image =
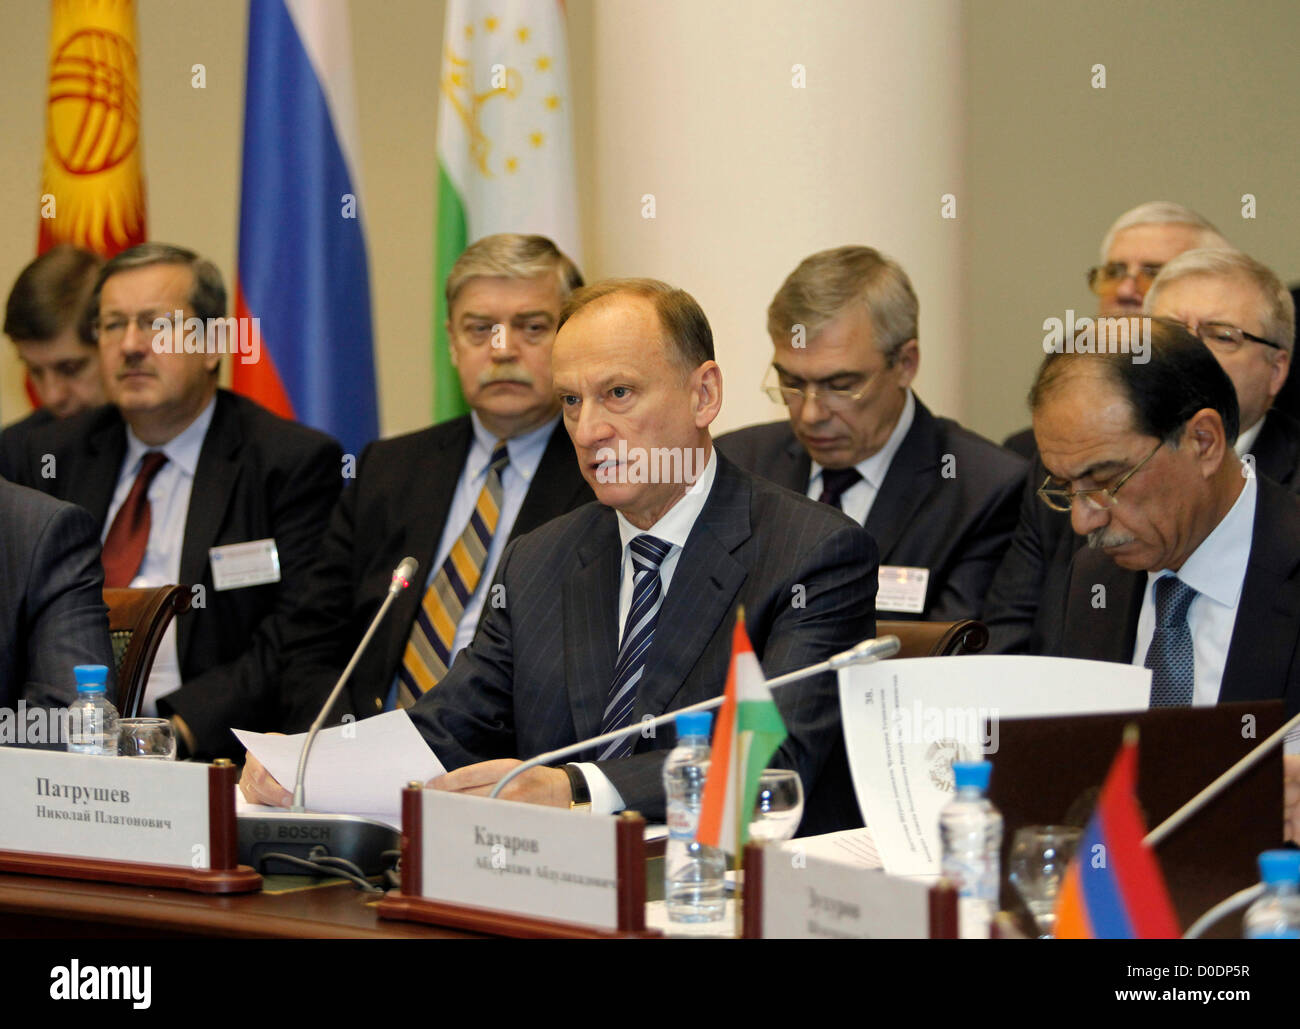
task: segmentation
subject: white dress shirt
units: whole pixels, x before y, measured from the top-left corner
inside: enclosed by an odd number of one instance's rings
[[[160,451],[168,457],[151,482],[147,494],[150,507],[150,530],[145,556],[136,575],[129,584],[132,588],[155,587],[179,583],[184,535],[191,493],[200,453],[215,410],[215,396],[194,421],[176,437],[160,447],[149,447],[127,426],[127,449],[101,536],[102,544],[135,481],[145,454],[151,451]],[[157,716],[157,699],[177,690],[181,684],[175,620],[162,638],[146,689],[141,710],[142,716]]]
[[[1240,431],[1237,440],[1233,448],[1240,459],[1252,451],[1255,443],[1262,429],[1265,420],[1267,416],[1267,411],[1255,424],[1248,429]]]
[[[506,441],[509,462],[501,474],[503,496],[496,530],[492,538],[481,577],[458,622],[450,661],[474,638],[482,608],[494,578],[496,568],[526,495],[559,419],[557,415],[540,427]],[[470,412],[473,438],[454,493],[433,563],[428,570],[422,596],[440,570],[452,548],[469,523],[486,480],[497,438],[485,428],[476,412]],[[396,702],[398,678],[393,677],[385,710],[392,710]]]
[[[717,462],[716,451],[711,448],[708,460],[696,481],[679,501],[674,504],[650,529],[642,530],[631,524],[619,511],[616,515],[622,548],[618,616],[620,646],[634,591],[634,572],[630,543],[634,537],[646,533],[672,545],[669,552],[660,565],[661,597],[666,600],[675,568],[684,546],[710,494],[716,474]],[[623,799],[613,784],[594,762],[583,762],[576,764],[586,779],[591,798],[591,811],[595,814],[608,814],[624,809]]]
[[[913,423],[916,405],[913,393],[909,388],[899,419],[889,437],[882,448],[855,466],[863,478],[842,493],[840,505],[844,513],[855,520],[860,525],[864,525],[895,455]],[[816,500],[821,496],[823,466],[813,460],[811,467],[807,493],[808,498]]]
[[[1193,643],[1194,663],[1193,706],[1211,706],[1217,703],[1251,549],[1257,498],[1257,483],[1253,477],[1247,477],[1239,496],[1223,519],[1187,559],[1177,573],[1166,570],[1149,573],[1139,617],[1132,663],[1142,667],[1152,639],[1156,623],[1154,583],[1164,575],[1173,575],[1198,592],[1187,610],[1187,622]]]

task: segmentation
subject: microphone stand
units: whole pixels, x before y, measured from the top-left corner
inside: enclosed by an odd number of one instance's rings
[[[523,762],[511,770],[498,781],[488,796],[492,798],[498,797],[503,788],[517,776],[534,767],[551,764],[560,759],[672,721],[681,713],[708,710],[720,707],[726,696],[722,695],[570,745],[540,754]],[[767,687],[771,690],[829,671],[834,671],[852,665],[870,663],[898,654],[901,644],[897,636],[890,635],[863,641],[853,647],[819,663],[766,680]]]

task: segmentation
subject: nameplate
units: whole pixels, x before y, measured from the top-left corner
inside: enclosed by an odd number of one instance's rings
[[[541,919],[557,920],[612,931],[619,929],[617,817],[575,813],[568,810],[423,789],[421,826],[422,866],[420,898]]]
[[[761,881],[761,934],[763,938],[823,939],[921,939],[930,937],[930,887],[926,884],[887,875],[883,871],[861,868],[770,846],[764,848]]]
[[[111,757],[0,747],[0,851],[144,863],[198,869],[211,869],[209,798],[209,765]]]

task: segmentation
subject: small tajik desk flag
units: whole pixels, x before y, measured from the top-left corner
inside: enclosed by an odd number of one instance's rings
[[[738,853],[748,840],[749,828],[761,774],[774,753],[787,736],[787,731],[767,686],[765,677],[745,630],[742,612],[737,618],[733,638],[733,652],[724,699],[718,715],[711,751],[710,771],[704,789],[696,838],[699,843]]]

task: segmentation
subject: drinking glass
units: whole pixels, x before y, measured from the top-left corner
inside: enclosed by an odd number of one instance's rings
[[[1069,863],[1073,857],[1082,831],[1076,827],[1047,825],[1022,827],[1015,832],[1010,855],[1010,880],[1026,905],[1042,938],[1051,938],[1054,929],[1056,901]]]
[[[796,771],[785,769],[766,769],[761,773],[754,813],[749,826],[750,839],[761,842],[767,841],[778,842],[792,838],[802,817],[804,806],[804,797],[801,781]]]
[[[168,718],[124,718],[119,720],[118,756],[159,760],[175,760],[178,751],[173,726]]]

